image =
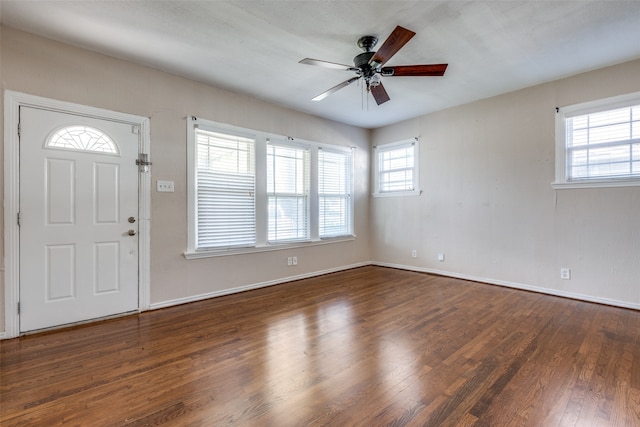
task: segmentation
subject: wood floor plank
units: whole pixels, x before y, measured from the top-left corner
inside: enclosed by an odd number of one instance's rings
[[[415,272],[370,266],[102,322],[0,342],[0,425],[5,426],[145,426],[149,425],[230,426],[565,426],[640,426],[640,312]]]

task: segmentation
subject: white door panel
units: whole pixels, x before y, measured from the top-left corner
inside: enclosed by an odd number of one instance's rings
[[[140,139],[129,124],[21,106],[20,172],[20,328],[22,332],[88,320],[138,309],[138,252],[137,221],[129,224],[128,217],[138,218],[138,169],[135,163]],[[78,144],[69,144],[64,141],[46,144],[56,132],[71,126],[82,126],[70,129],[77,139]],[[102,132],[107,136],[106,143],[95,136]],[[134,236],[129,235],[128,230],[136,232]]]

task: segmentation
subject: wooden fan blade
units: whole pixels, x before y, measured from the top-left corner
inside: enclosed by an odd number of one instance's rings
[[[411,65],[388,67],[384,67],[382,71],[382,75],[388,75],[384,72],[388,70],[393,70],[392,76],[443,76],[447,68],[448,64],[431,64],[427,65]]]
[[[326,68],[341,70],[351,70],[354,68],[351,66],[325,61],[310,58],[306,58],[298,62],[304,64],[319,66]]]
[[[371,86],[370,90],[377,104],[379,105],[390,100],[390,98],[381,82],[380,84],[376,86]]]
[[[350,79],[337,85],[322,93],[312,99],[312,101],[319,101],[325,98],[343,88],[358,80],[361,77],[354,77]]]
[[[379,67],[385,63],[407,43],[416,33],[400,26],[397,26],[379,49],[370,60],[368,64],[373,65],[375,62]]]

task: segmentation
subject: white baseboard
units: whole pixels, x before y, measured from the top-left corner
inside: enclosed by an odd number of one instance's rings
[[[246,291],[275,285],[322,275],[369,265],[371,265],[371,262],[365,262],[342,266],[333,268],[294,276],[290,276],[277,279],[223,290],[170,300],[150,304],[149,310],[153,310],[207,299]]]
[[[374,261],[359,263],[288,277],[218,291],[150,304],[149,310],[153,310],[207,299],[270,286],[288,282],[369,265],[372,265],[433,274],[488,284],[523,290],[572,299],[630,309],[640,310],[640,304],[576,293],[512,282],[434,269],[398,264]]]
[[[411,271],[427,273],[482,283],[535,292],[555,296],[568,298],[629,309],[640,310],[640,304],[563,291],[517,283],[445,271],[429,268],[374,261],[368,261],[294,276],[290,276],[278,279],[202,294],[150,304],[149,310],[159,309],[187,303],[199,301],[215,297],[261,288],[322,275],[369,265],[394,268]],[[0,340],[11,338],[6,331],[0,331]]]
[[[640,310],[640,304],[624,301],[622,301],[582,294],[529,285],[475,276],[434,269],[382,262],[372,261],[370,265],[382,266],[412,271],[428,273],[449,277],[494,285],[535,292],[555,296],[595,303],[630,309]]]

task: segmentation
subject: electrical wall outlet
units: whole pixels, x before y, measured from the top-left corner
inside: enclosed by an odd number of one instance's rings
[[[293,265],[293,261],[292,257],[288,257],[287,260],[287,265],[289,266]]]
[[[412,258],[416,258],[417,256],[417,250],[415,249],[413,249],[411,254]]]
[[[158,180],[157,181],[157,192],[174,192],[174,181]]]
[[[445,258],[445,257],[444,253],[438,253],[437,256],[438,261],[440,262],[444,262]]]
[[[568,268],[561,268],[560,271],[560,278],[564,280],[570,280],[571,278],[571,270]]]
[[[297,255],[296,257],[295,255],[292,259],[293,265],[297,265],[298,263]]]

